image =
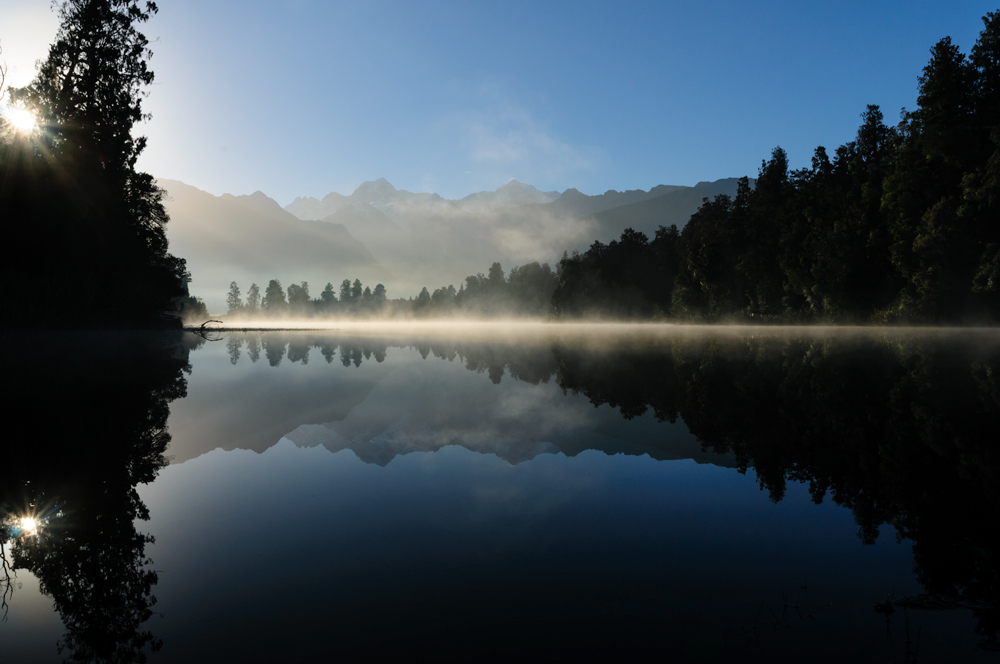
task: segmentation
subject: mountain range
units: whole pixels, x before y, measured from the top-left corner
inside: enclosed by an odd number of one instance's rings
[[[171,252],[186,259],[192,277],[191,292],[207,301],[212,312],[225,311],[225,296],[232,281],[238,282],[244,295],[252,283],[257,283],[262,294],[270,278],[278,278],[284,286],[305,280],[311,284],[316,296],[328,280],[337,283],[348,276],[368,282],[389,281],[394,277],[342,224],[298,219],[260,191],[244,196],[214,195],[177,181],[159,180],[158,185],[167,191],[166,208],[170,216],[167,231]]]
[[[390,297],[414,296],[424,285],[430,290],[453,283],[457,289],[467,275],[485,272],[495,260],[506,269],[533,261],[555,263],[565,251],[584,250],[596,240],[608,243],[629,227],[652,236],[659,225],[683,225],[704,199],[720,194],[735,195],[737,179],[731,178],[689,186],[660,185],[647,190],[609,191],[593,197],[572,189],[544,192],[514,179],[494,191],[478,192],[455,201],[433,194],[398,190],[385,179],[364,182],[348,196],[333,191],[322,198],[299,197],[284,208],[260,191],[244,196],[215,196],[178,181],[159,180],[168,195],[165,205],[171,220],[166,229],[172,252],[187,259],[192,276],[191,293],[204,298],[212,312],[225,311],[225,295],[231,282],[236,280],[244,294],[252,282],[263,290],[269,279],[278,278],[284,285],[307,281],[315,298],[327,282],[360,279],[366,285],[385,284]]]
[[[302,219],[323,219],[349,206],[370,206],[381,211],[390,217],[410,213],[415,209],[442,211],[455,208],[471,211],[480,211],[512,206],[552,202],[560,197],[559,191],[541,192],[532,186],[512,180],[495,191],[485,191],[474,193],[453,202],[433,193],[414,193],[396,188],[384,178],[362,183],[351,195],[345,196],[336,192],[329,193],[321,200],[311,197],[298,197],[284,209]]]

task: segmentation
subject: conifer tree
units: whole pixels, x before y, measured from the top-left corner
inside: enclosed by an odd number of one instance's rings
[[[260,289],[254,282],[248,290],[247,295],[246,308],[250,313],[255,313],[260,309],[261,301]]]
[[[229,313],[231,314],[243,308],[240,289],[235,281],[231,282],[231,283],[227,298],[227,304],[229,309]]]
[[[4,315],[43,315],[45,324],[76,325],[96,322],[133,326],[163,325],[162,315],[188,294],[185,261],[168,254],[164,226],[169,219],[162,204],[163,193],[150,175],[134,169],[147,140],[133,135],[134,124],[148,118],[141,106],[145,87],[153,82],[147,38],[137,28],[158,10],[154,3],[134,0],[69,0],[60,7],[61,27],[32,84],[9,92],[12,103],[35,113],[40,129],[29,136],[14,137],[0,145],[6,176],[0,184],[0,205],[5,210],[7,241],[21,248],[0,270],[13,293],[54,294],[72,282],[83,295],[59,308],[31,309],[32,302],[14,301],[5,308]]]

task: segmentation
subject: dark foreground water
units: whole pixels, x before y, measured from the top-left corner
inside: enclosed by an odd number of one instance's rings
[[[0,513],[5,562],[0,662],[103,661],[218,662],[359,660],[385,658],[471,661],[494,656],[533,661],[628,656],[687,661],[997,662],[1000,483],[1000,334],[989,332],[617,329],[609,331],[353,333],[339,331],[220,335],[219,340],[143,335],[59,335],[5,340],[8,351]]]

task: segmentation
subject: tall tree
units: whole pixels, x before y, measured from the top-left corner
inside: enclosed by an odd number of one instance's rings
[[[303,309],[310,303],[308,283],[304,281],[299,284],[291,284],[287,290],[288,304],[299,310]]]
[[[1000,11],[987,13],[983,18],[984,28],[970,52],[970,63],[975,81],[975,116],[980,138],[985,138],[993,128],[1000,124]],[[993,152],[993,146],[988,146],[988,151]]]
[[[250,312],[255,313],[260,309],[261,303],[261,299],[259,287],[254,283],[252,283],[247,293],[246,309]]]
[[[516,311],[531,315],[544,315],[550,312],[552,295],[557,285],[557,277],[549,265],[533,262],[528,264],[512,268],[508,277],[507,284],[508,294],[512,305]]]
[[[242,309],[243,307],[240,290],[236,282],[231,282],[229,291],[227,295],[227,303],[230,315]]]
[[[488,281],[489,287],[497,291],[502,290],[506,282],[504,272],[500,263],[495,261],[488,270]]]
[[[974,72],[964,55],[948,36],[937,43],[931,51],[932,56],[919,79],[918,109],[914,114],[914,118],[919,124],[923,146],[929,156],[940,158],[956,167],[966,167],[975,150],[972,142],[971,121],[975,98],[973,82]]]
[[[978,304],[990,311],[1000,312],[1000,10],[983,16],[984,29],[971,51],[970,60],[975,72],[977,97],[976,102],[976,126],[980,137],[988,136],[988,140],[981,140],[977,143],[989,153],[985,167],[963,180],[963,213],[974,219],[974,225],[982,247],[982,254],[978,257],[973,289],[977,296]]]
[[[746,278],[736,269],[739,252],[745,245],[742,240],[742,226],[733,222],[734,208],[745,204],[750,191],[748,183],[744,177],[736,204],[727,196],[722,193],[710,201],[706,199],[681,232],[676,244],[679,263],[672,293],[671,314],[686,319],[714,319],[739,313],[746,307]]]
[[[0,206],[5,210],[7,242],[22,248],[0,266],[4,281],[16,293],[52,293],[73,282],[85,295],[60,308],[48,307],[49,313],[31,309],[31,302],[7,302],[4,316],[43,315],[52,324],[78,324],[99,320],[104,324],[162,325],[161,315],[188,293],[185,261],[168,254],[164,227],[169,219],[162,205],[163,193],[148,174],[135,171],[136,162],[147,141],[132,134],[135,123],[148,118],[141,106],[145,87],[153,82],[147,38],[137,28],[158,10],[154,3],[134,0],[70,0],[60,5],[60,29],[32,84],[9,92],[12,102],[36,114],[41,132],[0,145],[0,158],[9,168],[0,186]]]
[[[426,287],[423,287],[414,302],[414,309],[417,310],[425,309],[431,302],[431,295]]]
[[[261,303],[262,308],[270,313],[276,313],[284,310],[287,306],[285,294],[283,289],[279,280],[274,279],[270,280]]]
[[[788,204],[793,192],[793,186],[790,180],[787,154],[780,146],[772,151],[771,159],[762,162],[754,190],[749,199],[748,213],[742,225],[747,245],[740,257],[737,269],[745,275],[750,287],[746,293],[748,300],[746,312],[749,316],[765,320],[773,319],[785,311],[784,277],[779,262],[781,237],[787,226]]]
[[[899,128],[899,147],[893,170],[885,180],[883,202],[892,235],[892,262],[905,281],[897,301],[889,314],[906,319],[939,321],[957,319],[975,307],[974,281],[983,256],[983,221],[974,212],[976,195],[971,191],[982,174],[991,149],[983,131],[977,131],[977,91],[997,84],[977,80],[978,71],[949,39],[945,37],[931,51],[931,59],[919,79],[918,108],[905,116]]]
[[[321,293],[320,298],[321,303],[325,306],[331,306],[337,299],[332,283],[328,282]]]

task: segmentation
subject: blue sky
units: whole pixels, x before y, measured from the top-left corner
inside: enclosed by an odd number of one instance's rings
[[[935,41],[948,35],[967,53],[982,26],[980,17],[998,5],[978,1],[790,2],[320,2],[289,0],[285,2],[162,0],[159,13],[143,29],[153,42],[155,81],[145,105],[154,118],[140,128],[150,141],[139,167],[159,177],[179,179],[217,194],[264,191],[284,205],[300,194],[320,197],[331,191],[349,193],[362,181],[384,177],[401,189],[437,192],[449,198],[498,187],[513,177],[549,191],[575,187],[589,194],[754,174],[776,144],[786,148],[794,167],[806,165],[817,144],[832,148],[852,138],[866,103],[880,104],[889,122],[896,122],[900,108],[915,106],[917,79]],[[0,43],[16,84],[26,82],[33,60],[43,57],[58,25],[47,0],[9,0],[0,7]]]

